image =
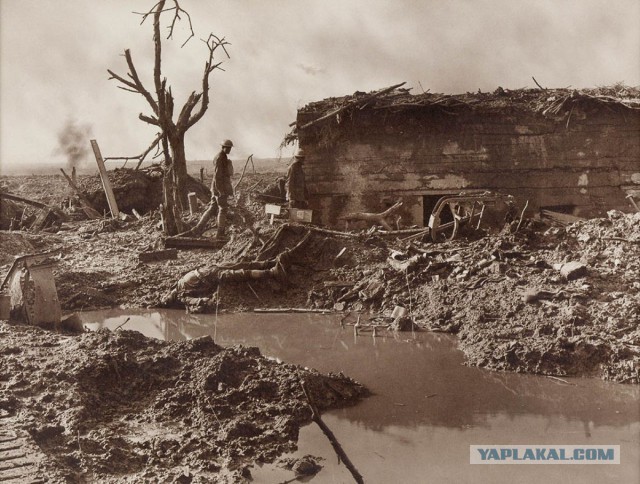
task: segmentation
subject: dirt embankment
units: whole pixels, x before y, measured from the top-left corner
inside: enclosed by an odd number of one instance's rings
[[[30,327],[13,327],[0,322],[0,412],[4,429],[26,431],[48,457],[40,463],[40,472],[50,482],[237,482],[249,476],[251,463],[272,462],[280,455],[295,448],[299,428],[311,421],[311,413],[301,386],[304,381],[314,402],[321,410],[352,404],[365,394],[363,387],[341,375],[326,375],[263,357],[257,348],[219,348],[209,336],[177,344],[149,339],[134,331],[100,331],[74,336],[66,336]]]

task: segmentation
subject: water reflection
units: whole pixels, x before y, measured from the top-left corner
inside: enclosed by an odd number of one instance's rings
[[[184,340],[211,334],[217,343],[226,346],[237,344],[259,347],[263,354],[326,372],[342,372],[365,384],[375,394],[355,407],[334,412],[336,417],[373,431],[382,431],[388,427],[416,428],[424,425],[464,430],[494,427],[496,419],[505,419],[513,429],[518,426],[524,416],[544,416],[535,426],[551,427],[558,424],[558,418],[563,419],[572,430],[589,439],[595,426],[625,426],[640,421],[639,390],[637,386],[613,384],[594,379],[568,379],[572,385],[542,377],[493,372],[464,366],[462,353],[456,349],[456,340],[448,335],[429,333],[405,333],[394,336],[374,338],[370,335],[355,336],[351,327],[341,328],[334,317],[311,314],[274,314],[192,315],[179,311],[112,311],[82,313],[83,320],[92,330],[102,326],[113,329],[131,317],[124,329],[136,329],[148,336],[168,340]]]

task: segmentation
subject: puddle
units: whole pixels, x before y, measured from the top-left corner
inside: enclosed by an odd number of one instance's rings
[[[137,330],[150,337],[172,340],[181,340],[210,335],[222,346],[239,344],[259,347],[264,355],[327,372],[342,372],[366,385],[375,394],[354,407],[326,413],[322,416],[368,483],[477,482],[497,483],[580,482],[640,482],[640,388],[592,379],[565,379],[569,384],[545,377],[492,372],[464,366],[462,352],[456,349],[456,339],[448,335],[429,333],[402,333],[397,337],[373,337],[369,334],[354,337],[352,327],[341,328],[335,316],[311,314],[272,314],[188,315],[181,311],[132,311],[111,310],[81,313],[82,321],[91,329],[105,327],[113,330],[130,317],[124,328]],[[469,444],[550,444],[621,445],[621,465],[469,465]],[[297,456],[308,454],[324,457],[323,469],[312,481],[320,483],[352,482],[350,474],[337,460],[328,440],[314,424],[301,429]],[[269,465],[252,470],[254,482],[276,483],[291,479],[292,473]]]

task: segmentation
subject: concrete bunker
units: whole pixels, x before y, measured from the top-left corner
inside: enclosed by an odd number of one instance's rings
[[[528,201],[529,212],[547,209],[584,217],[603,215],[609,209],[628,210],[632,208],[627,196],[640,196],[640,89],[617,85],[612,87],[580,90],[560,89],[498,89],[492,93],[472,93],[449,95],[427,93],[412,95],[400,85],[367,94],[358,91],[352,95],[310,103],[299,110],[294,128],[285,139],[285,143],[296,142],[308,153],[305,168],[311,207],[319,212],[321,223],[335,225],[343,213],[359,211],[379,212],[401,197],[404,204],[400,213],[404,225],[425,226],[432,206],[439,197],[469,190],[484,190],[513,195],[521,208]]]

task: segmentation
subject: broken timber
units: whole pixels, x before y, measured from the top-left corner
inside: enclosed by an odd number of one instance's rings
[[[568,214],[542,209],[540,212],[541,216],[547,218],[556,223],[560,225],[567,225],[576,222],[584,220],[584,218]]]
[[[303,130],[315,125],[323,121],[333,117],[342,112],[350,107],[365,104],[372,100],[406,84],[406,82],[402,82],[379,91],[365,96],[365,97],[353,100],[333,111],[301,126],[297,127],[298,130]]]
[[[221,247],[227,241],[203,238],[181,237],[167,237],[164,241],[165,248],[188,249],[204,248],[207,249],[216,249]]]
[[[114,194],[111,186],[100,150],[96,140],[90,140],[93,151],[98,165],[100,177],[101,178],[106,197],[108,202],[112,217],[116,219],[119,218],[119,212]]]
[[[79,198],[81,203],[82,209],[89,219],[97,219],[102,218],[99,212],[95,210],[87,198],[84,194],[62,168],[60,170],[68,182],[70,186],[75,192]]]
[[[254,308],[253,312],[258,313],[306,313],[325,314],[329,314],[335,311],[332,310],[324,309],[293,308]]]

